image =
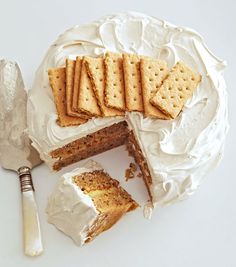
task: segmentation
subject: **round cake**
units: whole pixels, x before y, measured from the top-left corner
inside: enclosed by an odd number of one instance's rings
[[[104,17],[92,23],[80,26],[76,26],[68,30],[57,39],[55,43],[51,46],[37,72],[33,86],[29,93],[28,108],[28,131],[33,145],[38,151],[42,160],[50,167],[57,171],[56,164],[60,156],[58,151],[69,144],[73,144],[73,149],[77,141],[115,125],[127,128],[127,132],[132,132],[131,142],[142,155],[146,170],[141,168],[144,177],[147,170],[148,174],[145,180],[153,205],[160,205],[173,203],[190,195],[195,191],[207,173],[215,167],[221,158],[226,134],[228,129],[227,98],[226,87],[222,72],[227,64],[212,54],[199,34],[189,28],[179,27],[162,20],[138,13],[119,13]],[[48,69],[63,66],[66,58],[74,59],[79,55],[99,56],[104,55],[107,51],[137,54],[151,57],[166,61],[170,69],[179,61],[183,61],[192,69],[201,75],[201,82],[191,98],[187,101],[178,117],[170,120],[162,120],[144,116],[142,112],[126,112],[124,116],[120,116],[104,118],[94,118],[83,124],[77,126],[61,127],[57,124],[57,114],[52,91],[49,84]],[[123,144],[127,136],[124,135],[122,141],[113,146]],[[76,156],[74,162],[83,158]],[[69,162],[69,157],[63,162]],[[56,150],[58,153],[51,153]]]

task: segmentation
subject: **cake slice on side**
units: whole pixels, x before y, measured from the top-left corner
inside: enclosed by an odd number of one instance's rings
[[[99,164],[93,161],[89,161],[86,165],[62,176],[57,185],[49,200],[47,209],[48,217],[48,222],[53,224],[60,230],[72,238],[76,244],[81,246],[85,243],[90,241],[102,232],[113,226],[125,213],[135,209],[139,206],[126,191],[120,186],[118,181],[110,177]]]

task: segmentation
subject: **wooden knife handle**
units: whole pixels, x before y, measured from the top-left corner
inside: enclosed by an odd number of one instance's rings
[[[34,192],[34,188],[31,176],[31,172],[30,168],[26,167],[22,167],[18,169],[18,174],[19,176],[22,195],[23,220],[24,238],[24,249],[25,255],[30,256],[36,256],[40,255],[43,251],[41,233],[39,220],[38,211],[35,199]]]

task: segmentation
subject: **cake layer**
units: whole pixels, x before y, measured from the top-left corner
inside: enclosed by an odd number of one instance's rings
[[[133,131],[130,131],[128,136],[127,149],[130,155],[134,157],[135,161],[138,165],[142,173],[143,179],[147,188],[151,200],[152,200],[152,196],[150,190],[150,186],[152,183],[152,178],[148,167],[147,162],[137,142],[133,133]]]
[[[128,132],[127,123],[123,121],[124,122],[117,123],[91,134],[81,138],[51,152],[50,156],[57,161],[53,164],[53,169],[57,171],[64,167],[68,165],[89,157],[116,147],[122,145],[126,142],[128,136]]]

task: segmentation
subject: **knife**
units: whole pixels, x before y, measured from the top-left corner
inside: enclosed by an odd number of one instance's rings
[[[26,133],[27,127],[27,114],[26,110],[27,102],[27,94],[25,90],[24,84],[20,69],[16,62],[12,62],[7,60],[0,60],[0,162],[2,167],[6,169],[16,171],[19,177],[22,196],[23,227],[24,233],[24,251],[27,256],[36,256],[41,254],[43,250],[40,226],[38,212],[34,194],[34,188],[31,176],[31,170],[34,166],[39,165],[41,161],[38,154],[35,149],[31,146],[31,142]]]

